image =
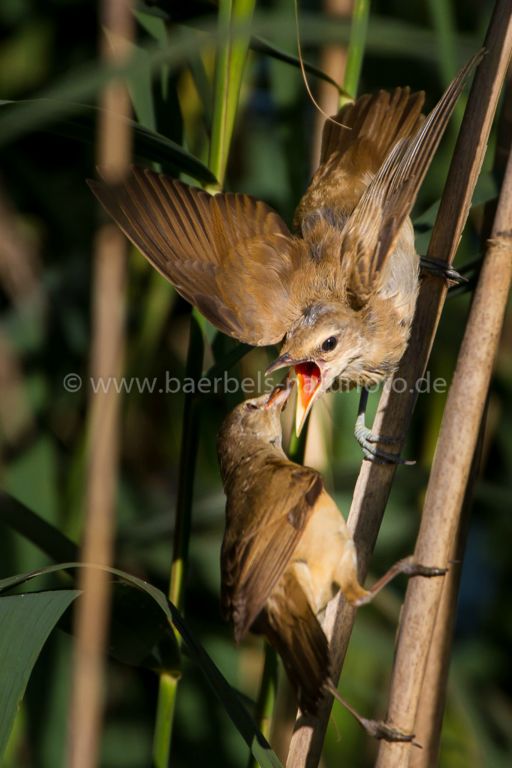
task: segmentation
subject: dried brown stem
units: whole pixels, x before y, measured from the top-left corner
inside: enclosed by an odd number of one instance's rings
[[[443,258],[450,264],[455,254],[467,216],[475,184],[482,165],[489,134],[510,55],[512,41],[511,0],[498,0],[489,28],[485,44],[488,52],[476,74],[445,188],[439,213],[432,236],[428,255],[433,258]],[[364,462],[356,484],[349,520],[358,550],[360,577],[364,579],[396,471],[394,466]],[[395,377],[413,383],[421,378],[426,368],[446,293],[446,286],[434,277],[426,277],[422,284],[409,346]],[[329,697],[316,720],[301,718],[297,721],[289,752],[287,767],[318,766],[332,701]],[[390,387],[383,393],[373,427],[374,432],[390,435],[403,435],[408,427],[417,396],[413,386],[400,394]],[[351,633],[355,612],[340,597],[328,607],[325,627],[332,644],[333,668],[336,676],[341,669]],[[411,586],[426,580],[414,579]],[[426,561],[426,565],[440,565]]]
[[[416,740],[422,745],[422,749],[411,751],[409,768],[427,768],[438,763],[442,726],[448,681],[448,675],[460,577],[474,489],[478,474],[483,448],[487,410],[487,406],[481,423],[477,449],[474,456],[457,535],[457,541],[452,555],[453,563],[443,586],[441,601],[437,612],[435,627],[429,648],[427,663],[418,706],[415,727]],[[494,163],[494,171],[499,177],[503,177],[512,144],[512,94],[510,64],[497,133],[497,142]],[[484,242],[490,234],[497,205],[491,202],[486,205],[482,236]]]
[[[416,740],[423,748],[411,750],[409,768],[429,768],[438,763],[441,729],[446,697],[450,659],[460,578],[474,489],[478,474],[486,418],[485,413],[480,426],[477,448],[473,460],[456,538],[450,558],[452,563],[443,584],[440,604],[436,616],[436,622],[429,649],[426,669],[424,675],[414,731]]]
[[[76,638],[69,731],[67,766],[71,768],[92,768],[99,764],[98,759],[103,701],[104,653],[107,633],[110,596],[109,576],[103,569],[83,569],[79,580],[83,595],[78,604],[75,627]],[[120,399],[113,386],[108,391],[97,390],[90,403],[88,455],[88,482],[85,531],[82,550],[82,561],[109,567],[112,560],[112,545],[119,457]],[[121,375],[124,355],[124,333],[126,262],[126,240],[114,224],[101,225],[96,236],[93,293],[93,334],[91,356],[91,376],[105,380]],[[126,119],[130,114],[130,104],[127,89],[123,83],[113,81],[104,91],[102,101],[103,110],[98,129],[98,161],[105,179],[115,184],[129,168],[131,152],[131,135]],[[107,62],[120,62],[128,56],[133,32],[131,0],[103,0],[101,24],[105,32],[101,40],[102,57]],[[116,41],[113,47],[107,39],[107,33]]]
[[[426,563],[448,561],[453,551],[464,495],[485,403],[512,279],[512,156],[508,163],[492,233],[471,309],[460,353],[446,405],[427,491],[420,530],[416,546],[416,556]],[[388,715],[389,722],[413,730],[424,672],[442,591],[442,584],[433,585],[419,579],[409,584],[405,601],[394,669]],[[409,765],[409,751],[381,745],[377,765],[381,768]]]

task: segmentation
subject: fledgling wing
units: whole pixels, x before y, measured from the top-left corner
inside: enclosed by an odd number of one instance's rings
[[[277,458],[273,461],[267,461],[264,467],[237,482],[233,488],[227,489],[226,528],[221,555],[222,591],[222,605],[225,618],[232,621],[237,642],[245,635],[262,609],[289,562],[323,488],[322,478],[315,470],[291,464],[288,460]]]
[[[401,139],[416,134],[424,118],[421,113],[424,102],[424,92],[411,93],[409,88],[396,88],[393,92],[381,91],[373,95],[365,94],[352,103],[343,106],[338,113],[324,124],[320,165],[298,206],[294,220],[295,227],[307,230],[309,217],[320,213],[330,221],[341,221],[353,211],[371,178],[379,169],[395,144]]]
[[[393,250],[400,230],[412,208],[422,182],[446,128],[458,98],[469,75],[482,58],[484,51],[479,51],[463,68],[452,82],[441,99],[414,136],[402,139],[394,146],[386,160],[365,191],[344,227],[342,246],[342,267],[347,275],[347,295],[350,303],[356,310],[365,305],[378,286],[380,273],[387,257]]]
[[[292,237],[283,220],[264,203],[246,195],[232,194],[211,195],[149,170],[133,168],[125,181],[113,188],[102,181],[88,181],[89,185],[101,204],[125,234],[159,272],[172,283],[184,298],[199,309],[209,321],[226,334],[251,345],[271,345],[281,340],[289,326],[300,313],[289,290],[291,278],[301,267],[304,251],[301,241]]]
[[[260,622],[261,630],[281,657],[290,680],[296,692],[299,705],[303,713],[315,715],[323,696],[325,683],[330,680],[331,670],[331,662],[327,638],[298,581],[292,573],[287,573],[274,591]]]

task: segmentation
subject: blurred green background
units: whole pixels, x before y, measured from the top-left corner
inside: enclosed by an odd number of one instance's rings
[[[95,173],[94,127],[91,116],[78,110],[64,118],[45,116],[29,105],[20,122],[12,121],[13,111],[0,106],[0,475],[4,489],[79,543],[83,527],[88,387],[66,393],[62,380],[72,372],[87,380],[91,334],[91,254],[99,212],[84,180]],[[462,580],[441,758],[443,768],[509,766],[512,758],[512,608],[510,604],[512,515],[512,318],[508,315],[493,381],[480,472],[477,481]],[[129,263],[126,376],[157,381],[154,393],[132,391],[123,395],[122,461],[117,510],[116,564],[166,590],[171,556],[183,396],[161,392],[167,376],[183,377],[189,325],[187,304],[131,249]],[[312,148],[318,121],[297,67],[252,50],[246,67],[226,183],[228,189],[250,193],[272,204],[288,222],[312,172]],[[74,102],[96,104],[102,77],[97,58],[98,20],[93,4],[85,0],[2,0],[0,7],[0,100],[26,100],[54,93]],[[416,2],[374,0],[359,92],[402,85],[425,90],[430,108],[463,61],[481,45],[492,7],[490,0],[449,0]],[[219,614],[219,560],[224,500],[215,456],[215,435],[221,420],[241,396],[223,394],[201,399],[199,456],[194,495],[190,561],[186,587],[186,616],[193,629],[230,682],[251,700],[256,695],[262,662],[262,642],[252,637],[237,649]],[[172,73],[156,67],[151,87],[149,67],[141,63],[131,83],[139,121],[180,144],[206,163],[211,112],[213,53],[211,46],[201,54],[179,55]],[[62,765],[69,689],[71,636],[60,629],[53,633],[37,663],[7,753],[5,768],[53,768]],[[442,393],[420,396],[406,451],[418,464],[399,468],[372,565],[371,579],[412,550],[445,398]],[[139,768],[150,765],[157,682],[153,672],[111,660],[108,667],[107,700],[101,764],[107,768]],[[359,611],[340,690],[366,717],[384,715],[396,624],[404,582],[399,580],[371,606]],[[186,658],[179,692],[172,765],[182,767],[203,761],[213,768],[246,765],[247,749],[196,668]],[[328,396],[318,406],[307,457],[321,468],[345,515],[362,457],[351,434],[357,407],[355,394]],[[171,15],[171,24],[143,11],[138,15],[137,42],[145,50],[155,50],[155,33],[196,35],[204,22],[215,24],[216,6],[206,2],[161,2]],[[324,765],[372,766],[374,748],[350,718],[335,704],[324,752]],[[467,292],[448,299],[429,367],[430,377],[451,378],[470,302]],[[0,521],[0,578],[51,562],[39,550]],[[265,14],[264,37],[293,54],[293,7],[289,0],[267,0],[257,5]],[[416,207],[418,217],[439,199],[462,110],[462,104],[430,171]],[[320,2],[301,2],[307,60],[321,65],[322,36],[307,28],[315,15],[326,17]],[[482,206],[474,205],[456,264],[460,265],[479,256]],[[231,375],[256,377],[271,359],[272,351],[254,350],[231,371]],[[481,201],[493,196],[493,138],[477,197]],[[419,252],[424,252],[430,216],[420,228]],[[207,349],[205,367],[213,360]]]

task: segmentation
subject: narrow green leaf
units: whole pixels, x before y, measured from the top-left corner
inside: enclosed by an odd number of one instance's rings
[[[215,73],[214,105],[209,167],[218,180],[220,187],[223,185],[238,104],[245,63],[250,39],[250,35],[235,35],[234,30],[237,26],[250,24],[255,9],[255,0],[219,0],[219,27],[221,38],[226,41],[218,50]]]
[[[173,168],[178,172],[184,172],[201,182],[215,183],[215,177],[206,166],[181,146],[162,135],[131,120],[127,120],[133,130],[134,150],[134,156],[140,160],[159,163],[165,163]],[[57,104],[55,108],[55,114],[59,112],[61,107],[64,112],[75,111],[76,115],[60,118],[56,123],[45,124],[45,131],[91,143],[95,142],[96,125],[98,116],[101,111],[99,108],[83,104]],[[0,118],[4,111],[11,113],[22,110],[28,105],[39,106],[40,101],[44,101],[51,112],[53,107],[52,100],[25,100],[20,102],[0,101]]]
[[[78,559],[78,547],[56,528],[19,501],[5,492],[0,490],[0,521],[11,528],[38,547],[41,551],[48,555],[57,562],[74,560]]]
[[[20,104],[20,109],[3,115],[0,124],[0,146],[30,132],[53,120],[77,112],[76,102],[82,102],[92,98],[113,78],[127,77],[141,65],[140,52],[136,51],[123,66],[112,66],[98,65],[96,60],[71,71],[44,91],[43,98]],[[411,51],[416,58],[433,62],[438,61],[438,49],[436,37],[432,32],[421,27],[387,18],[373,16],[370,20],[367,39],[367,50],[382,56],[406,57],[410,61]],[[192,56],[217,43],[224,43],[226,36],[210,18],[198,25],[201,30],[176,27],[167,47],[163,50],[159,43],[148,46],[147,51],[153,72],[167,63],[170,72],[186,64]],[[279,36],[280,44],[294,44],[296,32],[288,14],[261,10],[256,14],[252,24],[245,23],[238,25],[230,31],[231,39],[248,39],[251,33],[263,37]],[[348,42],[349,32],[346,23],[325,18],[318,14],[303,14],[301,16],[301,36],[303,44],[339,42]],[[478,48],[479,42],[474,36],[457,34],[457,47],[461,58],[465,59]]]
[[[100,568],[151,596],[180,635],[191,658],[196,661],[216,697],[224,708],[238,731],[250,748],[262,768],[282,768],[282,765],[266,740],[258,730],[252,718],[243,705],[241,699],[233,688],[232,688],[201,645],[190,631],[181,614],[159,589],[132,575],[118,569],[92,565],[86,566],[82,563],[68,562],[46,567],[29,573],[21,574],[0,580],[0,593],[20,585],[41,575],[83,567],[91,567]]]
[[[443,85],[448,85],[458,69],[458,64],[456,34],[456,25],[454,15],[454,9],[453,5],[445,0],[428,0],[429,11],[436,31],[439,45],[439,65],[442,75]]]
[[[174,638],[174,634],[169,632],[168,624],[162,620],[161,609],[155,608],[154,599],[149,602],[146,594],[132,588],[128,591],[119,583],[113,590],[109,655],[127,664],[175,672],[179,669],[179,655]],[[33,543],[43,552],[56,561],[76,561],[79,556],[78,547],[58,530],[16,499],[4,492],[0,492],[0,521]],[[133,621],[133,616],[137,616],[137,622]]]
[[[298,57],[283,50],[263,39],[259,37],[252,37],[250,41],[250,48],[254,51],[291,65],[300,70],[300,61]],[[309,62],[303,61],[304,68],[307,73],[332,85],[341,93],[348,95],[335,80],[322,70]]]
[[[212,380],[228,371],[247,354],[254,348],[250,346],[242,343],[238,343],[232,347],[224,354],[217,359],[204,375],[208,379]],[[216,351],[214,341],[214,352]]]
[[[33,667],[50,633],[65,611],[80,593],[77,589],[45,592],[0,597],[0,713],[0,758],[3,756],[16,715],[22,700]]]
[[[347,59],[344,82],[344,90],[354,99],[357,95],[362,65],[366,46],[370,6],[370,0],[355,0],[350,35],[350,40],[347,53]],[[340,101],[340,106],[347,100],[343,96]]]

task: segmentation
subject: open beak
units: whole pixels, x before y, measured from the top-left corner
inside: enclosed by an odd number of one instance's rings
[[[276,386],[271,393],[264,407],[267,409],[276,407],[282,410],[284,407],[289,397],[294,383],[288,376],[284,381]]]
[[[294,365],[297,381],[297,391],[296,418],[295,427],[296,435],[299,436],[313,403],[320,391],[322,380],[321,371],[318,365],[312,361],[308,361]]]
[[[295,429],[297,436],[299,436],[314,401],[320,392],[322,380],[322,373],[320,367],[314,362],[310,360],[301,360],[293,359],[289,353],[285,353],[275,360],[266,370],[266,376],[281,368],[286,367],[293,367],[295,371],[297,380],[297,396]]]
[[[265,372],[265,375],[269,375],[282,368],[292,366],[295,362],[289,354],[285,353],[278,358],[272,363],[268,367]]]

